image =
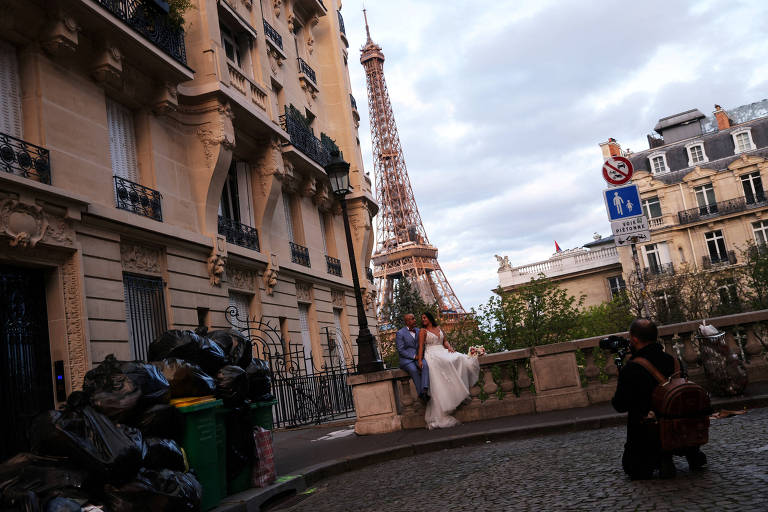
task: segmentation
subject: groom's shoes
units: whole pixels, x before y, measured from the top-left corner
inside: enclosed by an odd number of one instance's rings
[[[427,404],[431,397],[430,396],[427,392],[425,392],[418,395],[419,400],[425,405]]]

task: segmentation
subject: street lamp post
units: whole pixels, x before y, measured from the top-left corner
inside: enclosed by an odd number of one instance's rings
[[[330,179],[332,190],[341,203],[347,245],[355,295],[359,330],[356,342],[358,347],[358,362],[357,369],[359,373],[367,373],[384,370],[383,363],[379,357],[375,339],[369,329],[362,298],[347,209],[346,196],[350,191],[349,178],[349,170],[350,164],[342,159],[339,151],[332,151],[331,156],[331,161],[325,166],[325,170]]]

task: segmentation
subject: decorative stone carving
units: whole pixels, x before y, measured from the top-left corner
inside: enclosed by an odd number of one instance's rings
[[[316,184],[316,188],[315,193],[312,197],[313,202],[321,211],[326,212],[330,210],[332,206],[332,199],[330,195],[329,188],[325,183],[317,181]]]
[[[376,295],[376,290],[372,289],[366,289],[363,295],[364,306],[367,311],[370,311],[375,314]]]
[[[211,254],[207,260],[207,267],[211,286],[220,286],[225,271],[227,258],[226,245],[226,240],[223,236],[219,235],[215,239]]]
[[[295,16],[292,12],[289,12],[287,16],[287,24],[290,32],[293,33],[295,30],[296,17]]]
[[[204,153],[209,163],[213,159],[214,153],[213,151],[215,146],[221,145],[226,149],[230,150],[234,148],[234,141],[229,140],[223,130],[214,131],[209,128],[200,127],[197,131],[197,134],[203,144]]]
[[[343,290],[333,290],[332,288],[331,293],[332,303],[334,307],[340,308],[344,308],[345,304],[345,294]]]
[[[41,207],[36,205],[28,205],[11,198],[7,198],[0,203],[0,233],[11,238],[9,242],[10,247],[32,248],[43,238],[48,227],[48,220]]]
[[[282,0],[273,0],[273,7],[274,13],[276,17],[279,17],[281,13]]]
[[[176,85],[167,82],[158,88],[155,99],[153,103],[153,108],[155,112],[164,113],[170,112],[176,110],[178,106],[178,93]]]
[[[255,285],[256,281],[256,272],[250,269],[228,265],[226,269],[227,280],[232,287],[245,290],[254,291],[256,287]]]
[[[162,272],[162,250],[157,248],[147,246],[129,242],[122,242],[120,246],[122,268],[127,272],[150,273],[158,274]]]
[[[498,255],[494,255],[497,260],[499,264],[499,267],[497,272],[510,271],[513,269],[508,256],[504,256],[502,257]]]
[[[296,281],[295,285],[296,287],[296,296],[298,301],[312,303],[312,285],[301,281]]]
[[[41,39],[41,45],[49,54],[59,57],[74,54],[77,49],[79,42],[79,36],[80,28],[75,19],[66,13],[62,13],[59,18],[52,20],[46,29]]]
[[[48,227],[43,239],[43,243],[54,245],[66,245],[71,247],[74,243],[75,237],[75,232],[69,220],[57,216],[53,216],[46,214],[46,218],[48,221]]]
[[[317,181],[311,177],[307,177],[301,184],[301,195],[305,197],[314,197],[317,191]]]
[[[116,86],[121,85],[121,79],[123,72],[123,56],[119,49],[115,46],[107,45],[97,55],[94,65],[91,70],[91,74],[98,83],[110,83]]]
[[[82,273],[79,253],[74,253],[61,268],[62,275],[65,316],[66,320],[67,351],[70,386],[73,391],[81,388],[84,376],[88,370],[89,364],[88,348],[85,337],[82,292],[80,277]]]
[[[276,254],[270,254],[270,261],[267,266],[263,274],[263,281],[265,288],[266,293],[271,296],[277,284],[277,277],[279,270],[279,265],[278,258]]]
[[[313,54],[314,49],[313,47],[314,43],[314,39],[310,34],[306,40],[307,50],[311,56],[311,54]]]

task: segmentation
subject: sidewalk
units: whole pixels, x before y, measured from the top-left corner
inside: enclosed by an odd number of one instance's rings
[[[608,403],[589,407],[507,417],[463,424],[450,429],[436,430],[417,429],[372,436],[357,436],[353,430],[354,419],[334,424],[279,431],[274,431],[274,449],[278,478],[278,483],[264,489],[254,489],[226,498],[216,512],[259,511],[261,507],[300,492],[322,479],[383,461],[467,445],[542,435],[548,433],[594,429],[625,424],[625,414],[616,413]],[[724,409],[733,410],[768,406],[768,382],[761,382],[749,386],[743,396],[731,398],[713,398],[714,410]]]

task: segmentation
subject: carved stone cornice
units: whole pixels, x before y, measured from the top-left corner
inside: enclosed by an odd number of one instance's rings
[[[263,274],[263,281],[266,293],[272,297],[274,289],[277,285],[277,278],[279,271],[279,262],[277,254],[272,253],[270,256],[270,260]]]
[[[48,221],[48,226],[42,242],[47,245],[62,245],[70,247],[73,247],[75,239],[75,232],[70,220],[58,216],[52,215],[46,213],[46,217]]]
[[[9,245],[13,247],[32,248],[44,237],[48,228],[48,219],[41,206],[22,203],[12,198],[4,198],[0,204],[0,234],[10,237]]]
[[[226,265],[226,274],[228,283],[232,287],[244,290],[252,291],[252,292],[257,290],[256,281],[257,275],[257,271],[250,269],[230,265]]]
[[[121,86],[121,80],[123,73],[123,57],[122,53],[118,47],[107,43],[96,55],[95,61],[91,69],[91,74],[96,81],[100,83],[108,83],[114,86]]]
[[[163,269],[162,260],[163,253],[162,249],[143,245],[131,242],[123,241],[120,245],[121,261],[123,270],[129,272],[161,274]]]
[[[341,308],[345,308],[345,294],[343,290],[338,290],[332,289],[331,292],[332,303],[334,307]]]
[[[296,281],[295,285],[296,289],[296,297],[299,302],[303,302],[312,303],[312,284],[300,281]]]
[[[57,17],[52,17],[48,25],[44,30],[41,36],[41,45],[45,51],[54,56],[60,57],[75,54],[79,43],[79,33],[81,29],[76,20],[69,14],[64,12],[60,12]],[[4,14],[8,17],[8,12]]]

